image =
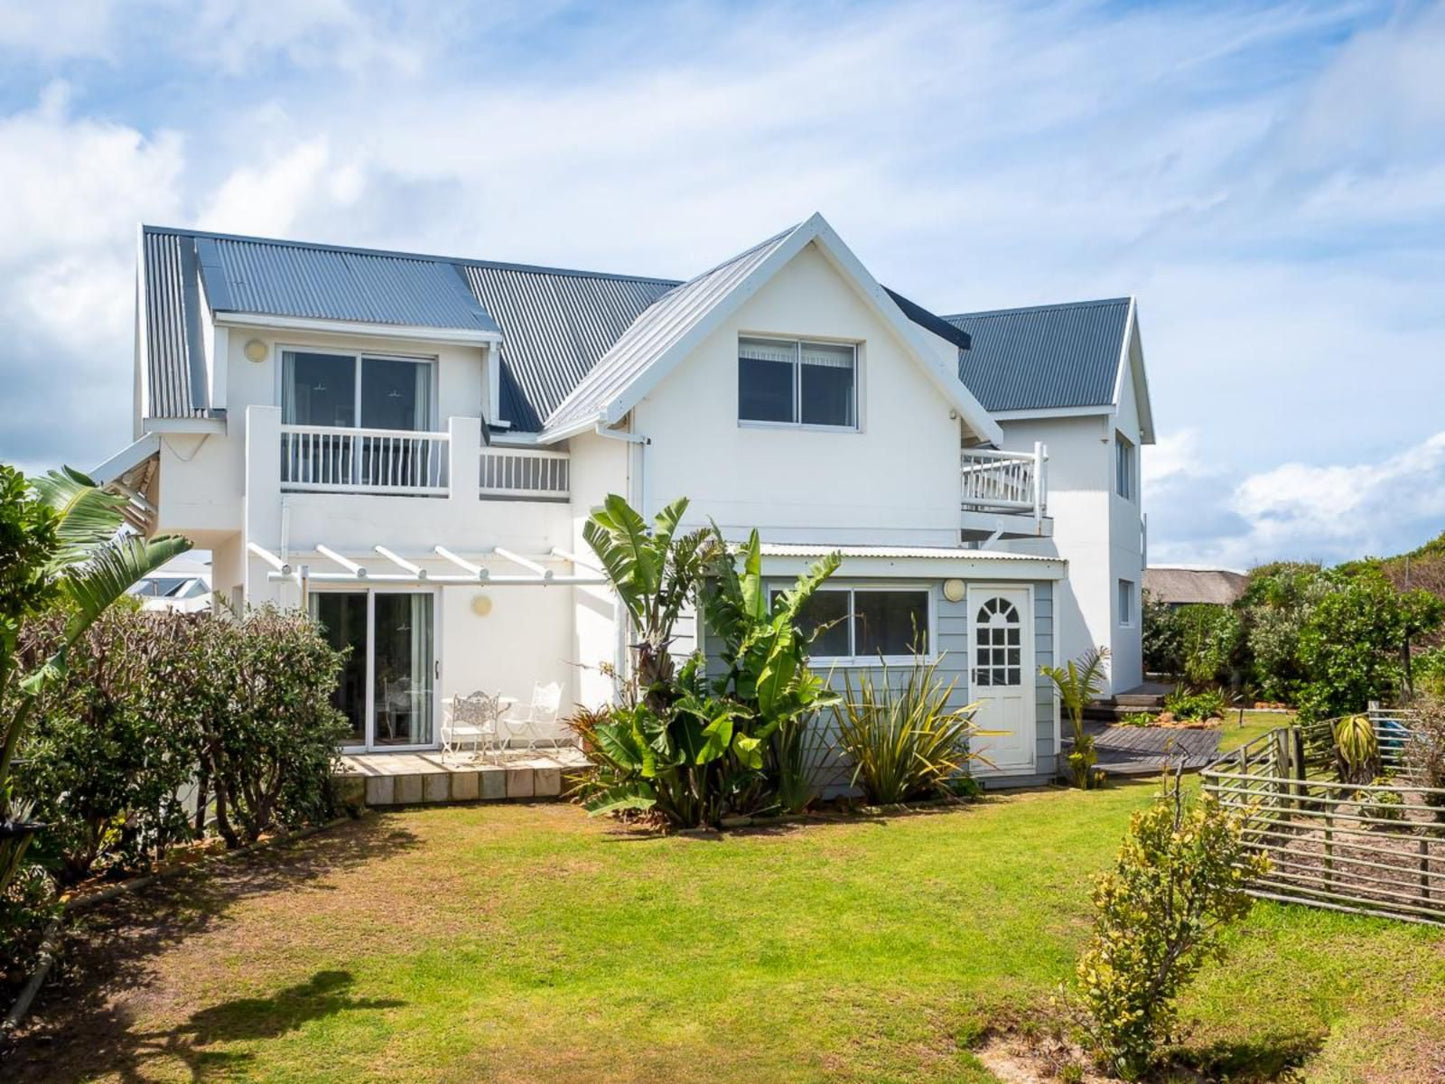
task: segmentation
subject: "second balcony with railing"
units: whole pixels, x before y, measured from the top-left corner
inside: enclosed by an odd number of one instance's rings
[[[1046,534],[1047,500],[1047,449],[1042,443],[1036,443],[1032,452],[1017,452],[983,448],[965,448],[961,454],[961,506],[965,516],[965,530],[972,523],[980,530],[1011,535]],[[990,522],[999,526],[990,529]]]
[[[526,446],[493,444],[480,446],[475,466],[468,470],[459,461],[452,431],[442,432],[312,426],[283,424],[280,428],[280,487],[283,492],[362,494],[443,498],[452,495],[453,485],[472,485],[479,500],[567,500],[570,494],[570,458],[567,452]]]

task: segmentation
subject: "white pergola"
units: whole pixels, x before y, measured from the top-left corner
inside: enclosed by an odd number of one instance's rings
[[[600,569],[557,547],[545,555],[530,558],[499,546],[478,555],[476,560],[464,557],[441,545],[435,545],[429,555],[408,557],[379,544],[370,548],[381,560],[380,568],[367,566],[327,545],[316,544],[313,556],[340,570],[314,570],[310,564],[285,559],[254,542],[248,543],[248,551],[269,566],[268,581],[297,583],[305,596],[309,584],[336,584],[340,583],[427,586],[487,585],[492,586],[537,586],[566,585],[605,586],[608,581]],[[521,572],[495,572],[477,562],[489,558],[500,559]],[[417,561],[440,559],[458,571],[437,572],[423,567]],[[571,564],[571,573],[561,573],[540,563],[548,560]]]

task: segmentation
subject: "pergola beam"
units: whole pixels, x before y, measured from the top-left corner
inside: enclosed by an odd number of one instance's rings
[[[353,575],[349,578],[360,579],[368,578],[368,571],[363,567],[326,546],[318,543],[315,548],[317,553],[346,569]],[[318,580],[326,574],[322,573],[313,573],[311,579]]]
[[[402,558],[389,549],[379,544],[374,546],[374,551],[403,570],[410,573],[418,580],[428,580],[428,571],[413,562]]]
[[[494,547],[493,551],[495,555],[511,562],[543,578],[544,581],[551,581],[554,577],[554,572],[538,563],[501,547]]]

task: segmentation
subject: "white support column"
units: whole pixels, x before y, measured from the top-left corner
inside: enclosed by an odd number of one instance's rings
[[[481,439],[480,419],[476,417],[451,417],[448,421],[449,438],[447,454],[450,458],[448,474],[449,484],[448,501],[474,508],[479,500]]]
[[[245,410],[245,453],[243,537],[245,552],[243,586],[246,602],[252,605],[281,600],[278,594],[279,588],[269,585],[265,573],[258,570],[253,575],[252,544],[272,552],[279,550],[281,541],[281,412],[279,407],[266,405],[250,405]]]

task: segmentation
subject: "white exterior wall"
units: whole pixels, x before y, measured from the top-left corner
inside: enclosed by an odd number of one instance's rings
[[[672,372],[633,412],[634,429],[652,439],[645,452],[644,483],[649,511],[680,495],[692,498],[688,522],[703,523],[712,516],[731,537],[756,527],[767,541],[878,544],[957,545],[959,536],[959,424],[932,382],[900,342],[816,248],[809,245]],[[859,427],[857,431],[758,426],[738,421],[738,337],[750,334],[859,342]]]
[[[1133,366],[1141,363],[1137,357],[1131,357],[1130,364],[1122,368],[1118,409],[1110,431],[1111,446],[1109,450],[1110,484],[1109,518],[1111,539],[1109,565],[1113,599],[1114,629],[1112,670],[1116,690],[1131,689],[1143,681],[1141,621],[1143,566],[1141,470],[1143,450],[1132,372]],[[1117,492],[1114,442],[1116,433],[1121,433],[1135,446],[1131,498],[1120,497]],[[1128,625],[1120,624],[1118,609],[1118,583],[1122,579],[1133,584],[1133,611]],[[1137,339],[1132,341],[1131,355],[1137,355]]]
[[[598,669],[603,662],[615,667],[623,660],[623,646],[617,621],[617,607],[610,591],[603,587],[578,586],[574,591],[572,623],[572,658],[575,662],[576,697],[579,703],[593,708],[609,700],[614,692],[613,681]],[[637,446],[592,434],[584,434],[570,440],[571,454],[570,552],[587,562],[597,560],[582,536],[582,528],[590,513],[611,493],[629,496],[630,463],[640,454]]]

